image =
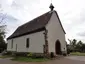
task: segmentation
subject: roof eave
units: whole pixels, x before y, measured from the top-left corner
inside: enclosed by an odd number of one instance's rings
[[[19,35],[12,37],[10,36],[6,39],[8,40],[14,38],[16,38],[22,36],[31,34],[43,31],[45,30],[45,27],[38,29],[34,31],[29,32]]]

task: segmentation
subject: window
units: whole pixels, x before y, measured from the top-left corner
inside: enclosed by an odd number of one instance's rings
[[[27,38],[26,43],[26,47],[29,48],[29,38]]]
[[[13,40],[12,38],[11,47],[12,49],[13,47]]]
[[[16,45],[16,52],[17,50],[17,43]]]

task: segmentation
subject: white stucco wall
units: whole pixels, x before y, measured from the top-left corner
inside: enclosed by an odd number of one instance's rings
[[[43,35],[44,31],[40,31],[42,32],[39,32],[27,35],[15,38],[13,38],[13,48],[11,48],[11,44],[12,40],[11,42],[12,39],[11,39],[7,41],[8,43],[7,50],[10,51],[24,52],[30,52],[39,53],[43,53],[43,46],[45,43],[44,33]],[[29,48],[26,48],[26,39],[29,38]],[[17,51],[16,48],[16,43],[17,45]]]
[[[54,11],[49,22],[47,26],[46,27],[47,31],[48,29],[48,40],[49,48],[49,52],[55,52],[55,43],[59,38],[59,40],[61,44],[61,51],[65,51],[66,50],[66,44],[65,39],[65,35],[61,27],[58,19],[55,12]],[[64,49],[65,47],[65,50]]]
[[[8,40],[7,42],[8,42],[7,46],[7,50],[11,51],[11,44],[12,40]]]

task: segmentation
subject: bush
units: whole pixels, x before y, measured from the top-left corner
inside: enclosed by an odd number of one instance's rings
[[[45,57],[41,54],[33,54],[33,58],[42,58]]]
[[[27,57],[28,55],[28,57],[37,58],[43,58],[44,57],[43,54],[39,53],[30,53],[32,52],[28,53]]]
[[[54,58],[55,57],[54,52],[50,52],[52,53],[50,54],[51,58]]]
[[[12,55],[12,52],[8,51],[4,51],[3,50],[2,55]]]
[[[64,53],[63,52],[63,56],[66,56],[68,54]]]
[[[28,57],[32,57],[33,56],[33,52],[32,54],[31,52],[27,54]]]
[[[15,53],[16,56],[27,56],[27,53],[19,52]]]
[[[67,54],[70,54],[71,50],[69,49],[67,49]]]

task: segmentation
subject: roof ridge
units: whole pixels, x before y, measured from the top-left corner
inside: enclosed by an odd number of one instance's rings
[[[51,16],[52,16],[52,13],[49,13],[50,11],[47,12],[37,17],[32,20],[29,20],[31,21],[24,23],[26,24],[23,24],[17,28],[13,34],[6,39],[9,39],[14,38],[18,36],[18,37],[24,34],[34,33],[32,32],[34,31],[41,30],[43,28],[47,25],[49,21]]]
[[[29,21],[25,23],[20,26],[18,27],[20,27],[28,23],[29,23],[34,20],[50,12],[50,11],[47,12],[42,14],[38,16],[31,20],[29,20]]]

